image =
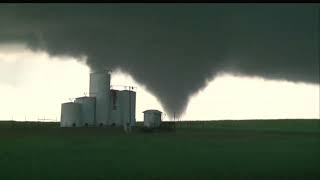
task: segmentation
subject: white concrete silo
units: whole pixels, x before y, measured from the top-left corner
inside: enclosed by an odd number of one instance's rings
[[[80,97],[75,99],[75,103],[79,103],[81,106],[81,116],[79,126],[93,126],[97,123],[95,123],[95,119],[96,101],[95,97]]]
[[[153,128],[160,127],[160,126],[162,119],[162,112],[157,110],[147,110],[143,112],[144,114],[144,127],[151,128]]]
[[[114,125],[118,126],[122,125],[121,116],[120,96],[119,90],[110,89],[110,117],[111,125]]]
[[[135,126],[136,120],[136,92],[128,90],[124,90],[119,92],[121,115],[121,121],[122,125],[124,125],[128,124],[132,126]]]
[[[110,125],[109,118],[109,112],[110,84],[110,76],[109,72],[105,71],[101,71],[99,72],[94,72],[90,74],[90,84],[89,91],[90,97],[95,97],[96,99],[96,115],[95,117],[96,121],[96,125],[100,126],[105,125]]]
[[[75,127],[79,126],[81,114],[81,105],[77,103],[71,102],[67,102],[69,103],[63,103],[61,106],[61,114],[60,127]]]

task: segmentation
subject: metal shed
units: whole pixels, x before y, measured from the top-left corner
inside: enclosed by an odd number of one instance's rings
[[[160,127],[160,126],[162,119],[162,112],[158,110],[147,110],[143,112],[144,114],[144,126],[148,128],[153,128]]]

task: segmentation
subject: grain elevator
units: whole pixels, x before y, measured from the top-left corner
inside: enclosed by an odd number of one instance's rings
[[[87,96],[75,98],[74,102],[69,102],[61,104],[61,116],[60,127],[93,127],[100,126],[98,127],[109,126],[134,126],[136,121],[135,115],[136,113],[136,92],[131,88],[123,90],[110,89],[110,80],[111,76],[110,72],[106,71],[91,72],[90,74],[89,97]]]

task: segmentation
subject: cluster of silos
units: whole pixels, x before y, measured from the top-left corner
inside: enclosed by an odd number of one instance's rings
[[[135,117],[136,105],[136,92],[129,90],[110,90],[110,74],[107,72],[95,72],[90,74],[89,97],[82,97],[76,98],[74,102],[63,103],[61,107],[61,118],[60,127],[73,127],[96,126],[118,126],[127,125],[134,126],[136,121]]]

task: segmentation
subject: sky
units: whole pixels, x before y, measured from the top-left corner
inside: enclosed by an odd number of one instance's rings
[[[68,102],[77,97],[88,95],[90,70],[88,66],[80,60],[71,57],[55,58],[50,57],[46,52],[34,52],[21,45],[0,45],[0,116],[0,120],[36,121],[39,119],[48,119],[44,121],[59,121],[60,117],[60,113],[61,103]],[[228,74],[222,74],[217,78],[208,82],[208,85],[196,94],[192,96],[184,114],[175,120],[210,120],[233,119],[267,119],[290,118],[320,118],[319,106],[320,92],[319,85],[271,80],[267,80],[257,77],[238,77]],[[137,87],[136,119],[141,122],[143,118],[143,111],[147,109],[158,109],[162,111],[166,114],[157,97],[147,90],[144,85],[137,83],[128,73],[119,71],[113,71],[111,75],[111,85],[131,85]],[[169,116],[164,115],[164,120],[172,120]]]
[[[5,4],[0,6],[0,16],[1,74],[0,81],[4,102],[6,111],[1,114],[6,114],[13,110],[23,112],[32,106],[29,104],[41,104],[40,114],[50,114],[44,108],[45,103],[55,101],[50,109],[54,110],[63,99],[80,94],[87,88],[87,80],[83,81],[90,71],[107,67],[115,72],[112,82],[123,84],[136,83],[142,94],[149,94],[149,98],[145,100],[143,95],[138,101],[139,106],[150,102],[165,111],[169,119],[175,114],[177,118],[192,119],[254,118],[267,117],[318,117],[319,83],[319,47],[320,35],[319,14],[320,4],[308,4],[134,4]],[[11,99],[20,99],[15,102]],[[289,105],[283,104],[286,100]]]

